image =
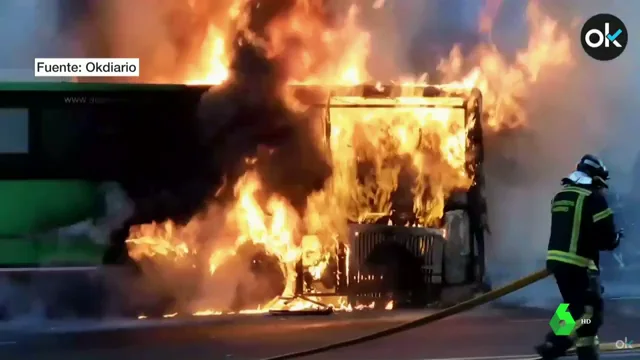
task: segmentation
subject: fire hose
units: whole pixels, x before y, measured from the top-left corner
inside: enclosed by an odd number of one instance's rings
[[[297,352],[273,356],[261,360],[285,360],[298,358],[326,352],[367,342],[385,337],[426,325],[472,309],[479,306],[500,298],[546,278],[551,274],[546,270],[541,270],[520,279],[495,290],[486,293],[469,300],[460,303],[412,321],[377,332],[363,336],[318,347]],[[601,346],[601,351],[611,351],[616,349]]]

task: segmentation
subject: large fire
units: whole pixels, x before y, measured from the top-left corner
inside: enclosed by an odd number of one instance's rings
[[[283,303],[278,296],[291,297],[295,292],[296,268],[301,261],[313,278],[321,279],[339,242],[346,242],[348,222],[375,222],[393,211],[390,197],[402,181],[402,169],[409,167],[416,181],[407,196],[417,218],[402,225],[434,226],[442,216],[446,198],[456,189],[467,189],[474,181],[465,170],[468,125],[454,108],[392,108],[331,110],[331,135],[326,143],[324,137],[318,135],[318,147],[328,146],[327,156],[333,172],[324,189],[309,196],[305,210],[301,215],[284,197],[263,192],[260,176],[250,168],[233,187],[235,201],[230,205],[221,205],[214,201],[208,211],[195,217],[184,227],[170,222],[132,227],[128,242],[131,257],[138,260],[150,259],[188,267],[205,265],[191,261],[193,254],[206,259],[209,276],[231,276],[225,268],[249,244],[277,259],[277,266],[287,281],[262,303],[249,305],[244,311],[263,311],[278,307],[296,308],[306,306],[301,303]],[[233,43],[243,34],[242,39],[260,48],[271,58],[286,58],[287,84],[354,85],[376,82],[368,75],[366,64],[370,54],[371,35],[358,25],[359,8],[351,5],[342,21],[327,22],[323,1],[295,0],[289,10],[272,19],[266,28],[266,34],[252,34],[247,4],[260,7],[260,2],[233,0],[222,22],[210,24],[198,52],[189,59],[190,66],[178,78],[185,83],[222,86],[234,80],[231,68]],[[459,48],[454,47],[448,58],[441,61],[439,70],[449,83],[439,86],[444,90],[468,91],[476,87],[482,91],[487,118],[482,120],[486,132],[526,126],[526,115],[520,104],[543,71],[556,71],[572,64],[569,39],[554,20],[542,13],[534,1],[527,7],[530,32],[528,47],[518,53],[514,63],[508,62],[495,46],[488,44],[479,46],[470,58],[464,58]],[[389,101],[400,105],[417,101],[411,90],[426,85],[426,75],[411,79],[399,79],[397,84],[406,89],[406,94]],[[228,304],[205,300],[194,312],[199,316],[231,311]],[[372,167],[364,181],[358,179],[356,162],[366,158]],[[305,108],[283,91],[281,95],[295,112]],[[192,0],[188,3],[195,13],[202,1]],[[386,5],[379,0],[369,5],[377,9]],[[348,98],[334,98],[333,103],[353,101]],[[482,31],[487,31],[488,21],[481,21]],[[249,166],[259,160],[247,159]],[[356,102],[367,102],[363,97]]]

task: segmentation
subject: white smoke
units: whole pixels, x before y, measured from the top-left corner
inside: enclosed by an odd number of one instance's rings
[[[591,1],[563,1],[561,7],[558,2],[542,1],[544,8],[552,17],[560,20],[563,28],[568,30],[575,40],[574,52],[577,62],[576,69],[560,78],[545,79],[527,105],[532,128],[527,132],[511,137],[494,152],[488,155],[488,201],[493,233],[488,252],[489,271],[496,285],[506,283],[544,266],[544,260],[550,227],[549,200],[558,189],[562,177],[568,174],[583,153],[593,153],[601,155],[612,170],[612,190],[626,192],[632,181],[629,174],[639,152],[633,135],[638,126],[634,115],[640,108],[636,102],[626,100],[638,90],[638,78],[631,67],[639,61],[638,49],[633,47],[633,38],[623,55],[614,61],[600,62],[588,58],[581,48],[579,36],[582,23],[588,18],[598,13],[609,13],[619,16],[626,24],[629,34],[634,34],[634,21],[640,17],[640,6],[624,1],[601,2]],[[512,35],[500,38],[499,34],[517,34],[527,30],[518,22],[508,21],[522,16],[524,10],[512,2],[505,2],[510,7],[505,7],[496,24],[494,40],[506,47],[517,47],[517,38]],[[505,300],[532,305],[558,305],[559,295],[552,281],[548,280],[519,292]],[[617,295],[611,291],[607,295]]]

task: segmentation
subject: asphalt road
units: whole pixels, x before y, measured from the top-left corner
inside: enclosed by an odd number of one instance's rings
[[[158,322],[149,320],[111,323],[110,326],[128,327],[128,329],[112,330],[99,327],[90,328],[85,325],[40,328],[37,335],[31,331],[0,331],[0,357],[4,360],[70,360],[135,359],[172,360],[261,359],[280,354],[303,350],[375,332],[425,315],[425,311],[393,311],[384,313],[368,312],[300,317],[277,317],[266,315],[227,316],[201,319],[197,321],[173,319]],[[334,359],[466,359],[504,360],[533,353],[531,349],[548,329],[549,312],[537,310],[507,309],[480,309],[446,319],[436,323],[378,340],[305,358],[307,360]],[[640,339],[640,329],[636,318],[622,315],[609,316],[600,334],[601,342],[615,342],[626,338],[630,341]],[[607,354],[606,359],[636,359],[635,354],[618,353],[614,358]]]

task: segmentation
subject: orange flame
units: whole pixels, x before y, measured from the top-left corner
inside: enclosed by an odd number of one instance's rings
[[[247,242],[262,245],[266,252],[277,257],[286,278],[285,295],[293,294],[295,282],[295,265],[301,258],[312,277],[320,278],[330,263],[329,253],[337,241],[345,241],[348,220],[362,222],[375,220],[391,212],[390,195],[399,188],[403,168],[410,167],[417,181],[406,195],[408,203],[413,203],[421,226],[427,226],[442,217],[445,201],[452,191],[469,187],[474,182],[464,170],[468,126],[462,112],[449,108],[406,108],[399,106],[390,108],[362,109],[331,109],[331,136],[327,144],[333,174],[325,189],[310,196],[305,213],[300,215],[282,198],[275,195],[260,200],[260,178],[250,171],[235,185],[236,203],[224,210],[224,220],[218,224],[233,235],[234,241],[208,250],[209,271],[213,274]],[[229,65],[233,55],[228,52],[237,31],[245,32],[249,41],[262,48],[270,58],[286,59],[289,84],[355,85],[372,81],[366,69],[371,40],[369,33],[357,25],[358,7],[352,5],[344,18],[331,26],[327,26],[320,0],[297,0],[291,9],[273,20],[267,28],[267,36],[259,37],[247,28],[246,0],[234,0],[227,13],[230,24],[209,24],[207,35],[185,78],[188,84],[222,84],[232,80]],[[521,103],[543,72],[564,69],[572,64],[569,38],[554,20],[542,13],[535,2],[530,2],[527,11],[531,32],[527,48],[518,53],[514,64],[509,63],[493,44],[482,44],[470,58],[464,58],[458,46],[453,48],[448,58],[442,60],[438,69],[448,83],[437,85],[445,90],[468,91],[476,87],[482,91],[487,119],[483,123],[486,131],[526,126],[528,120]],[[142,225],[132,229],[129,246],[132,257],[170,257],[177,261],[199,251],[196,239],[205,213],[179,229],[171,223]],[[428,85],[422,76],[417,79],[397,82],[407,91],[396,99],[368,100],[362,97],[333,98],[332,103],[349,102],[379,104],[386,101],[400,106],[425,100],[411,94],[416,86]],[[364,182],[359,181],[355,163],[366,158],[373,166]],[[482,31],[490,31],[497,8],[490,8],[481,22]],[[196,315],[220,314],[222,309],[196,311]],[[265,311],[277,304],[272,301],[255,311]],[[372,7],[382,8],[385,1],[377,0]],[[234,34],[230,35],[222,29],[232,29]],[[384,307],[392,310],[393,301]]]

